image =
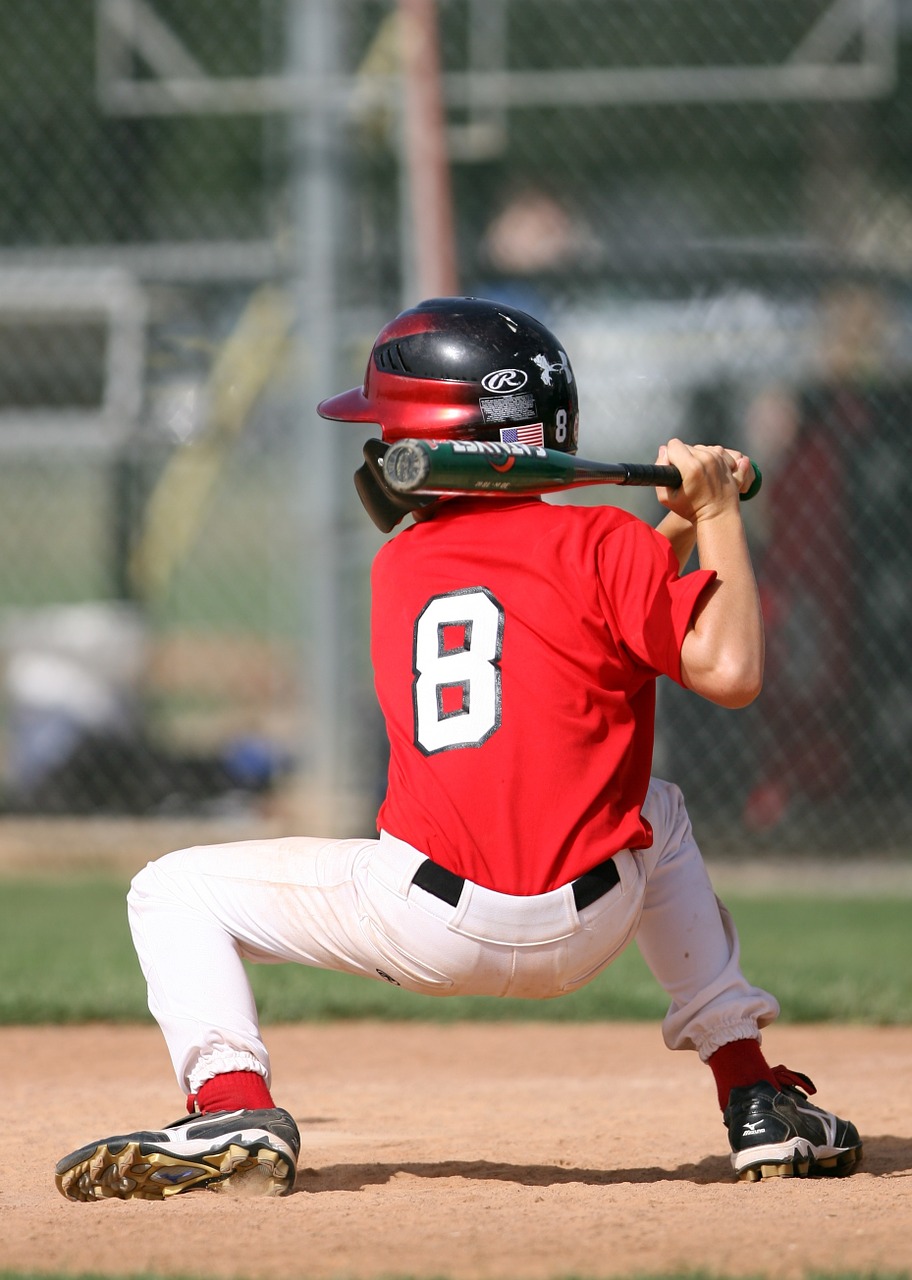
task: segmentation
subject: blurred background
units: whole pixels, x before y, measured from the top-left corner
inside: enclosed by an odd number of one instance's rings
[[[137,839],[161,852],[200,834],[371,834],[386,760],[367,656],[368,567],[383,537],[360,508],[351,479],[371,429],[323,422],[316,401],[361,380],[371,342],[386,319],[428,295],[472,293],[522,304],[555,330],[573,362],[582,393],[581,455],[646,462],[670,435],[745,448],[763,467],[764,490],[745,510],[764,599],[769,649],[767,684],[759,703],[739,713],[719,711],[670,686],[661,690],[656,771],[682,784],[707,854],[906,855],[911,843],[912,445],[912,0],[408,0],[3,0],[0,17],[0,841],[21,849]],[[654,523],[662,515],[653,494],[592,488],[571,500],[622,503]],[[179,827],[160,848],[149,822]]]

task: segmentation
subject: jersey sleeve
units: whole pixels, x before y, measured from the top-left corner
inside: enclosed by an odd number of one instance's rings
[[[681,685],[681,648],[699,598],[716,576],[715,570],[696,570],[680,575],[676,558],[667,539],[644,522],[633,519],[616,528],[599,546],[599,573],[606,619],[616,641],[632,662],[651,675],[666,675]]]

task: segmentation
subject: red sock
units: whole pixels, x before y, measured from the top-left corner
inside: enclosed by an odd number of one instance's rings
[[[720,1107],[724,1112],[732,1088],[749,1086],[764,1080],[780,1088],[776,1076],[761,1051],[759,1041],[755,1039],[740,1039],[726,1043],[712,1054],[707,1062],[714,1075]]]
[[[258,1073],[251,1071],[237,1071],[219,1074],[205,1081],[195,1096],[196,1107],[203,1113],[244,1109],[273,1109],[275,1105],[264,1078]],[[192,1100],[188,1100],[188,1109],[192,1110]]]

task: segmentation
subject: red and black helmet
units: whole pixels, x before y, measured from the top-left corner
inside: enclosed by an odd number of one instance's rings
[[[446,297],[426,300],[400,314],[381,331],[373,345],[363,385],[320,402],[317,413],[328,419],[378,424],[387,444],[404,438],[465,439],[527,443],[575,453],[578,439],[578,394],[570,363],[554,335],[532,316],[512,306],[472,297]]]

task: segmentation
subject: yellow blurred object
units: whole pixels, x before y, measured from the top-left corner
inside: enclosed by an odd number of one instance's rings
[[[271,285],[259,289],[251,298],[236,327],[223,346],[213,366],[207,388],[207,399],[211,407],[202,435],[172,456],[148,502],[144,527],[130,561],[130,577],[142,600],[162,593],[198,530],[207,501],[230,446],[241,434],[255,404],[286,354],[294,314],[289,296]]]

